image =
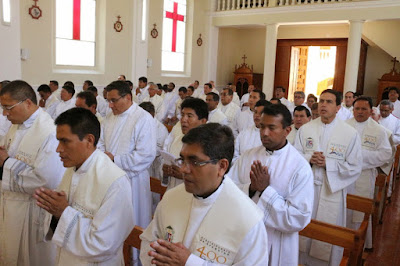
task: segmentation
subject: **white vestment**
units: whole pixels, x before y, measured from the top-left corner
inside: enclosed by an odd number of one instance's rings
[[[59,101],[63,101],[61,99],[61,90],[63,90],[59,88],[53,92],[51,93],[56,96]]]
[[[242,96],[242,97],[240,101],[240,107],[243,109],[241,110],[248,109],[250,108],[248,106],[244,106],[243,107],[244,103],[248,103],[249,95],[251,94],[247,93],[243,95]]]
[[[298,129],[295,128],[294,124],[292,124],[291,127],[292,128],[291,131],[287,137],[287,141],[288,140],[290,144],[294,145],[296,134],[297,136]]]
[[[146,85],[144,88],[140,88],[140,93],[136,95],[135,99],[134,99],[137,104],[139,104],[143,102],[145,98],[149,96],[148,90],[149,86],[150,85]]]
[[[382,166],[390,160],[392,156],[392,148],[385,129],[371,118],[364,122],[360,123],[355,120],[353,117],[352,119],[345,121],[350,125],[356,129],[361,139],[363,161],[362,164],[362,171],[360,176],[355,183],[354,183],[347,188],[348,193],[367,198],[373,199],[375,188],[375,181],[378,173],[377,168]],[[364,217],[364,214],[356,211],[348,210],[347,213],[347,227],[358,230]],[[366,240],[366,248],[372,248],[372,229],[371,218],[370,220]]]
[[[392,102],[394,107],[394,109],[392,113],[395,116],[400,119],[400,101],[398,100],[394,101],[396,102]]]
[[[7,116],[4,116],[1,112],[0,117],[0,144],[2,140],[7,133],[10,127],[11,127],[11,123],[7,118]]]
[[[312,166],[314,177],[314,205],[312,218],[318,220],[340,226],[346,226],[346,188],[353,183],[359,178],[362,168],[362,154],[360,138],[356,130],[342,120],[336,118],[329,124],[324,124],[320,117],[302,126],[298,131],[295,142],[295,146],[308,162],[315,151],[322,151],[325,157],[326,168],[314,165]],[[300,263],[308,265],[338,265],[343,255],[343,248],[318,241],[300,237]]]
[[[217,108],[209,112],[208,119],[207,123],[218,123],[222,125],[228,125],[228,120],[226,116],[220,109]]]
[[[242,131],[254,125],[253,114],[253,112],[249,109],[247,109],[243,111],[242,110],[235,122],[235,128],[236,134],[238,134]]]
[[[263,211],[265,216],[264,221],[267,231],[269,245],[268,249],[269,255],[269,265],[298,265],[299,243],[299,237],[298,232],[308,225],[310,221],[313,208],[313,176],[311,168],[309,164],[298,152],[291,144],[287,143],[282,149],[271,152],[267,152],[264,146],[260,146],[247,151],[237,160],[227,175],[231,178],[246,195],[249,195],[249,188],[251,183],[250,176],[251,166],[254,161],[259,160],[263,166],[267,166],[270,177],[270,184],[262,193],[256,192],[252,199]]]
[[[53,116],[56,110],[57,105],[61,102],[60,101],[56,96],[57,95],[51,94],[48,99],[47,99],[45,103],[45,107],[43,108],[46,112],[50,114],[50,116]]]
[[[76,98],[71,98],[71,99],[67,101],[62,101],[61,99],[60,103],[58,103],[52,116],[52,117],[54,120],[62,113],[72,108],[76,107],[75,102],[76,102]]]
[[[234,155],[232,163],[233,163],[246,151],[259,146],[262,145],[261,139],[260,136],[260,129],[254,125],[239,133],[239,134],[235,140],[235,146]]]
[[[224,264],[229,265],[268,265],[268,253],[265,249],[268,244],[266,232],[262,220],[263,215],[253,202],[237,188],[229,178],[225,178],[217,190],[207,198],[201,198],[186,192],[183,184],[167,192],[158,206],[153,220],[140,237],[142,241],[140,258],[144,266],[150,265],[151,259],[147,254],[151,249],[149,244],[158,239],[164,239],[174,243],[180,242],[192,252],[185,265],[190,266],[200,265],[207,266]]]
[[[237,93],[238,92],[233,92],[233,95],[232,102],[238,106],[240,106],[240,99]]]
[[[115,164],[125,171],[130,179],[132,190],[132,201],[134,210],[133,219],[134,224],[145,228],[151,220],[151,209],[152,204],[148,169],[149,169],[156,156],[156,132],[155,124],[151,115],[136,104],[137,103],[133,103],[124,113],[117,115],[111,113],[105,118],[102,124],[101,136],[98,146],[99,150],[110,152],[114,157]]]
[[[180,98],[178,94],[176,92],[172,91],[165,94],[165,95],[162,107],[162,113],[159,117],[159,121],[163,122],[165,119],[174,117],[175,111],[175,105],[176,101]]]
[[[379,120],[379,124],[390,130],[391,130],[392,134],[393,141],[395,146],[399,145],[400,143],[400,119],[391,114],[388,117],[384,118],[381,117]]]
[[[96,109],[98,113],[100,113],[101,116],[104,117],[106,116],[108,111],[111,110],[108,103],[104,98],[104,97],[99,95],[96,97],[97,103],[97,107]]]
[[[198,88],[196,89],[195,89],[192,95],[193,98],[200,98],[201,95],[204,94],[203,90]]]
[[[280,97],[281,104],[285,105],[290,111],[294,105],[294,104],[287,99],[283,97],[281,99]]]
[[[226,105],[222,105],[221,103],[220,109],[225,115],[227,118],[228,122],[228,126],[233,130],[234,130],[235,122],[238,117],[240,114],[240,107],[238,107],[235,103],[231,102],[230,103]]]
[[[336,119],[337,118],[343,121],[350,119],[353,117],[353,113],[348,110],[348,109],[341,106],[339,110],[336,115]]]
[[[0,220],[0,265],[54,265],[55,259],[55,247],[50,243],[44,241],[44,219],[46,211],[38,207],[35,200],[32,196],[37,188],[44,187],[55,189],[60,182],[65,170],[56,151],[58,144],[56,137],[56,128],[49,114],[40,108],[24,122],[12,125],[0,146],[5,146],[10,157],[5,162],[3,166],[3,172],[1,185]]]
[[[183,146],[182,139],[184,135],[181,130],[180,131],[178,127],[174,127],[177,129],[175,131],[171,131],[171,133],[170,133],[165,141],[163,150],[171,154],[176,158],[180,158],[180,152]],[[182,179],[178,179],[174,177],[169,177],[168,180],[168,189],[174,188],[175,187],[184,182]]]
[[[155,113],[155,117],[160,121],[161,118],[160,117],[162,113],[163,98],[160,96],[156,94],[152,97],[151,97],[148,95],[144,98],[142,102],[150,102],[154,105]]]
[[[183,101],[184,100],[180,98],[176,101],[175,106],[175,116],[179,121],[181,118],[181,105]]]
[[[122,251],[124,242],[134,226],[132,218],[133,210],[131,199],[132,195],[129,179],[125,173],[112,162],[106,154],[99,150],[95,150],[91,155],[81,166],[77,171],[75,167],[67,169],[58,190],[66,192],[69,205],[63,212],[58,222],[54,233],[50,231],[48,236],[57,247],[58,251],[56,265],[103,265],[125,265]],[[48,214],[48,227],[52,216]]]
[[[351,112],[353,115],[353,106],[347,107],[343,101],[341,105],[341,106],[345,108]]]

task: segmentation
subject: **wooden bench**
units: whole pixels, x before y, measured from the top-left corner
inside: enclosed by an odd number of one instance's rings
[[[160,180],[156,178],[152,177],[150,177],[150,190],[155,193],[160,194],[160,198],[161,200],[166,191],[167,187],[166,187],[162,185]]]
[[[123,253],[125,265],[131,265],[132,252],[132,247],[137,249],[140,250],[141,241],[140,236],[143,232],[143,228],[139,226],[135,226],[128,237],[127,238],[124,243],[123,249]]]
[[[387,194],[389,183],[387,182],[390,175],[389,173],[388,177],[385,173],[381,173],[376,177],[375,188],[374,198],[375,206],[375,210],[373,216],[373,227],[378,225],[378,223],[382,223],[383,216],[383,212],[385,208],[386,202]]]

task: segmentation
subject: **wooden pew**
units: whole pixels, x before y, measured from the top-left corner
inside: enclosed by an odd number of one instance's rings
[[[396,150],[396,152],[394,158],[393,169],[392,167],[393,174],[393,178],[392,193],[395,187],[395,181],[399,178],[399,174],[397,172],[399,168],[400,154],[400,145],[397,145]]]
[[[382,224],[383,212],[385,208],[387,195],[388,187],[389,183],[387,182],[388,178],[388,176],[383,173],[379,173],[376,179],[375,186],[375,193],[374,197],[375,205],[375,210],[373,216],[373,225],[377,226],[378,222]]]
[[[160,199],[162,199],[163,195],[164,195],[167,188],[160,183],[162,182],[158,179],[153,177],[150,177],[150,190],[155,193],[160,194]]]
[[[125,265],[131,265],[132,252],[132,247],[137,249],[140,250],[141,240],[139,236],[143,233],[143,228],[139,226],[135,226],[128,237],[127,238],[124,243],[123,250],[124,259]]]

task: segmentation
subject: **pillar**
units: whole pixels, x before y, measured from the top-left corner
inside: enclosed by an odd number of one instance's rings
[[[348,43],[346,60],[345,75],[343,93],[344,94],[349,91],[355,92],[357,88],[357,81],[359,66],[360,53],[362,33],[362,29],[364,21],[350,21],[350,25]]]
[[[263,86],[263,91],[266,95],[266,99],[269,99],[273,97],[275,70],[276,51],[277,45],[277,36],[278,24],[267,24],[266,27],[266,32],[265,55],[264,63]]]

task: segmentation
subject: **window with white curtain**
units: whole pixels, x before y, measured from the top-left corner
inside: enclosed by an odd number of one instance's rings
[[[2,20],[3,24],[7,24],[6,25],[11,23],[11,10],[10,1],[12,0],[2,0]]]
[[[96,60],[95,56],[96,54],[96,0],[56,0],[56,27],[55,50],[56,65],[87,66],[95,66]]]

